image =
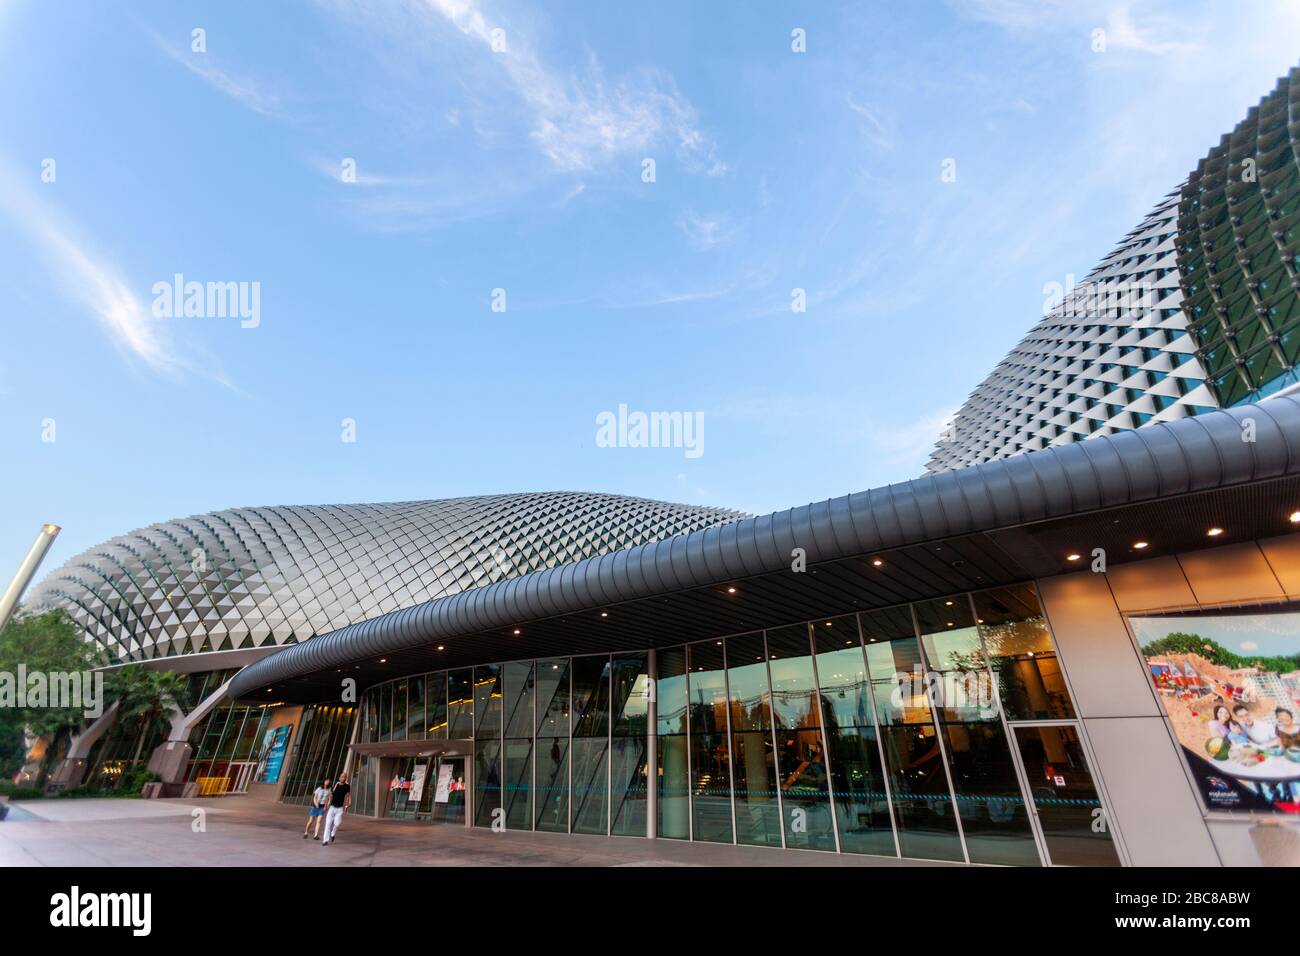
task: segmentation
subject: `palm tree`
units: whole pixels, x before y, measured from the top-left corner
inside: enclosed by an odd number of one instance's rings
[[[139,761],[145,740],[154,726],[175,711],[185,712],[188,705],[188,685],[185,676],[174,672],[152,670],[139,665],[126,668],[119,673],[119,720],[138,719],[140,724],[132,765]]]

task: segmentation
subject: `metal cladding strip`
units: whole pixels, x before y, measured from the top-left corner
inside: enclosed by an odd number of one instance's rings
[[[1300,473],[1300,400],[1282,396],[1263,402],[1030,453],[706,529],[466,591],[352,625],[288,648],[249,666],[235,678],[235,694],[367,657],[548,617],[558,616],[789,568],[793,548],[804,547],[810,563],[826,561],[1191,492]]]

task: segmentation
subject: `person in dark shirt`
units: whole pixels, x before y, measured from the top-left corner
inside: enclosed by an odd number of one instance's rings
[[[347,773],[342,773],[330,792],[329,804],[322,841],[322,846],[328,845],[333,842],[344,813],[350,805],[350,787]]]

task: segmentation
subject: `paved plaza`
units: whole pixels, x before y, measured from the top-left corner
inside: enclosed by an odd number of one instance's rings
[[[786,851],[661,840],[520,832],[495,833],[491,830],[347,816],[334,843],[327,847],[300,837],[307,810],[239,796],[204,800],[56,799],[12,803],[9,818],[0,824],[0,866],[744,866],[915,866],[917,862],[806,851]]]

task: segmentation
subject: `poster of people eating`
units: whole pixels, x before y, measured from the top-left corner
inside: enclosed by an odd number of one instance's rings
[[[1300,611],[1261,614],[1258,608],[1245,612],[1129,618],[1152,678],[1209,810],[1300,814],[1300,640]]]

